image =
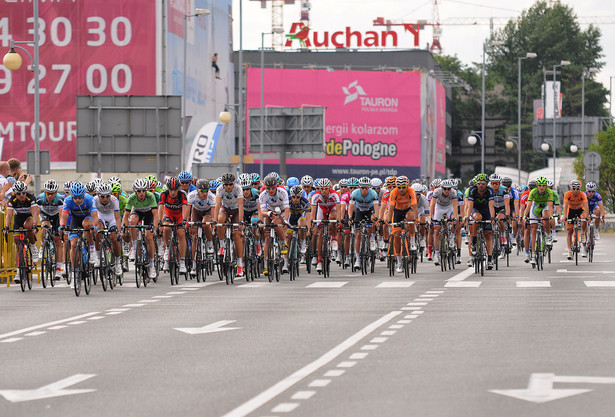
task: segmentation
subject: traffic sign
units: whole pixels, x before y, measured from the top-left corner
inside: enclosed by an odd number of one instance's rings
[[[585,183],[592,182],[596,182],[594,183],[599,184],[600,176],[599,170],[597,169],[592,170],[590,169],[586,169],[584,175]]]
[[[585,166],[586,169],[592,170],[596,170],[600,167],[602,160],[601,156],[600,155],[597,151],[589,151],[584,154],[583,158],[583,162]]]

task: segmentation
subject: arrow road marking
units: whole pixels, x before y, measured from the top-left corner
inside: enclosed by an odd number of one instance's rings
[[[584,393],[592,391],[591,389],[553,389],[553,382],[566,383],[572,383],[615,384],[615,378],[609,377],[594,377],[572,376],[557,376],[551,373],[533,373],[530,377],[529,383],[527,389],[490,390],[490,392],[536,403],[542,403]]]
[[[14,403],[19,402],[29,401],[68,395],[78,394],[96,391],[95,389],[63,389],[65,388],[79,383],[95,376],[95,374],[75,374],[75,375],[33,390],[0,390],[0,395],[4,397],[5,399]]]
[[[235,322],[235,320],[222,320],[224,321],[219,321],[215,323],[198,328],[174,328],[174,329],[191,335],[198,334],[210,333],[226,331],[230,330],[241,329],[240,327],[222,327]]]

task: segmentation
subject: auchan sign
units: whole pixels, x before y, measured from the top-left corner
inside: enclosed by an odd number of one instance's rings
[[[313,31],[303,23],[299,22],[292,24],[290,33],[286,35],[287,40],[284,47],[293,47],[293,41],[298,41],[300,47],[304,48],[319,47],[334,47],[338,48],[351,47],[398,47],[398,33],[394,31],[368,31],[364,33],[357,31],[353,31],[350,27],[346,27],[344,31],[338,31],[331,33],[329,31],[321,32]],[[413,46],[419,46],[419,28],[409,24],[404,26],[405,31],[410,32],[414,39]]]

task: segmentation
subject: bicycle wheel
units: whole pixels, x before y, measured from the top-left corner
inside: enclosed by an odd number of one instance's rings
[[[16,269],[19,271],[20,277],[20,285],[22,292],[26,292],[25,291],[27,276],[27,271],[25,253],[25,246],[22,242],[18,248],[19,252],[18,264]]]
[[[48,263],[49,257],[49,248],[46,240],[43,245],[42,251],[41,268],[41,281],[43,288],[47,288],[47,279],[49,276],[49,267]],[[54,277],[51,275],[51,284],[53,281]]]
[[[92,282],[90,261],[89,250],[83,247],[83,263],[82,267],[83,271],[82,275],[83,285],[86,295],[89,295],[91,290]]]
[[[142,270],[143,266],[142,261],[142,246],[140,242],[137,242],[136,248],[135,261],[135,279],[137,288],[140,288],[141,282]]]
[[[99,262],[99,273],[100,277],[101,285],[104,291],[108,290],[107,289],[107,279],[108,281],[107,275],[109,268],[109,259],[110,251],[104,240],[101,244],[101,254]]]
[[[203,255],[202,248],[203,244],[201,239],[203,238],[197,237],[195,244],[195,266],[196,278],[199,283],[203,280],[204,282],[203,259]]]
[[[78,243],[75,249],[75,256],[74,260],[73,271],[74,289],[76,296],[80,296],[81,289],[82,283],[83,261],[82,248],[80,243]]]
[[[290,281],[294,281],[295,279],[295,267],[294,267],[297,256],[297,237],[294,235],[291,239],[289,250],[289,277]]]

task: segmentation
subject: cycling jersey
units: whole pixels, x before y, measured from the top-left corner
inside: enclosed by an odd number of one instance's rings
[[[292,201],[289,203],[290,215],[289,223],[294,226],[298,224],[298,220],[305,217],[306,213],[311,212],[311,207],[307,199],[302,197],[297,204]]]
[[[248,212],[253,213],[257,211],[258,210],[259,200],[260,194],[256,188],[251,188],[250,191],[250,199],[246,198],[244,193],[244,212]]]
[[[500,185],[498,190],[494,190],[492,187],[492,189],[494,196],[494,207],[497,211],[501,209],[505,209],[505,198],[510,198],[510,195],[507,190],[504,186]]]
[[[175,222],[177,224],[182,222],[183,218],[183,214],[182,212],[183,206],[188,204],[186,197],[186,194],[182,192],[178,192],[175,198],[171,197],[169,190],[165,190],[161,195],[159,206],[162,205],[164,208],[164,217],[171,221]]]
[[[566,202],[568,202],[568,208],[574,210],[583,209],[585,201],[587,203],[587,197],[585,193],[581,191],[575,196],[572,191],[568,191],[565,193],[564,200]]]
[[[278,187],[275,194],[272,197],[267,190],[261,192],[259,198],[261,212],[272,211],[278,207],[282,213],[285,209],[289,207],[289,203],[288,194],[284,189],[285,188]]]
[[[316,191],[317,190],[313,189],[308,193],[304,190],[302,196],[304,198],[309,202],[312,198]]]
[[[432,199],[436,199],[436,206],[447,207],[452,206],[453,201],[458,200],[457,194],[457,190],[453,189],[449,191],[448,195],[445,195],[442,188],[437,188],[432,195]]]
[[[514,205],[514,201],[519,200],[519,194],[517,190],[511,187],[509,191],[508,191],[510,198],[509,203],[510,211],[511,215],[513,213],[515,209]]]
[[[418,194],[417,197],[417,206],[419,214],[420,215],[428,215],[430,214],[429,203],[426,197],[422,194]]]
[[[412,188],[408,187],[406,193],[402,195],[400,192],[399,188],[395,188],[395,189],[391,191],[389,199],[389,207],[398,210],[406,210],[410,209],[412,205],[417,205],[417,200],[415,192]]]
[[[559,193],[555,192],[557,191],[551,190],[553,191],[554,199],[554,206],[560,205],[560,200]]]
[[[117,226],[115,217],[115,213],[119,213],[120,210],[119,205],[119,200],[115,196],[111,196],[107,204],[102,204],[98,195],[94,199],[94,205],[98,211],[99,220],[106,224],[110,228],[118,227]]]
[[[339,194],[332,190],[330,190],[329,197],[326,199],[319,191],[313,195],[311,205],[316,206],[320,209],[328,212],[335,208],[336,205],[340,203],[340,198]]]
[[[468,200],[473,202],[473,210],[476,211],[489,213],[489,202],[494,200],[493,190],[491,188],[487,187],[484,193],[480,194],[477,185],[470,188],[468,195]]]
[[[224,187],[224,185],[219,186],[216,191],[216,198],[221,198],[221,206],[226,208],[230,210],[234,210],[238,209],[238,199],[243,197],[243,191],[241,187],[237,184],[235,184],[231,192],[227,192]]]
[[[528,189],[523,192],[520,197],[520,206],[525,205],[527,204],[527,200],[529,196],[529,194],[531,190]]]
[[[36,201],[37,204],[40,208],[41,212],[48,216],[55,216],[59,214],[60,210],[63,205],[64,201],[62,195],[58,194],[55,195],[52,201],[48,201],[45,193],[41,193],[38,197]]]
[[[8,207],[12,208],[19,217],[25,215],[29,216],[31,212],[31,207],[37,207],[36,199],[34,195],[30,193],[26,193],[26,196],[23,202],[18,200],[18,196],[14,195],[10,198],[8,203]]]
[[[144,197],[143,201],[140,201],[137,196],[137,193],[133,193],[127,200],[125,206],[125,211],[132,212],[142,212],[140,213],[148,212],[158,207],[154,194],[148,191]],[[181,206],[180,209],[181,212]]]
[[[119,193],[117,198],[118,198],[120,209],[120,213],[124,213],[127,201],[128,201],[128,198],[125,196]]]
[[[83,200],[81,204],[76,204],[73,199],[73,196],[69,196],[65,198],[63,207],[62,211],[66,213],[70,213],[73,218],[77,217],[82,219],[90,216],[90,214],[98,211],[94,205],[94,201],[93,197],[88,194],[84,194]]]
[[[595,208],[599,206],[599,204],[603,201],[601,196],[598,192],[594,192],[593,196],[590,197],[590,196],[586,194],[589,208],[589,212],[593,212]]]
[[[340,198],[340,203],[345,206],[347,207],[350,205],[351,193],[349,192],[345,192],[347,193],[343,193]]]
[[[369,188],[367,196],[363,196],[360,189],[356,189],[351,193],[350,198],[350,205],[354,205],[359,211],[364,212],[373,210],[374,206],[374,202],[377,202],[378,194],[373,190]]]
[[[554,198],[553,195],[553,191],[547,188],[543,194],[540,194],[538,188],[534,188],[529,194],[528,198],[528,202],[532,202],[532,208],[531,213],[533,213],[535,218],[541,217],[543,211],[548,208],[548,202],[553,202]]]
[[[193,210],[196,210],[200,212],[208,212],[211,208],[215,206],[215,197],[212,192],[208,191],[204,200],[200,198],[198,190],[194,190],[189,193],[187,198],[188,204],[192,206]]]

